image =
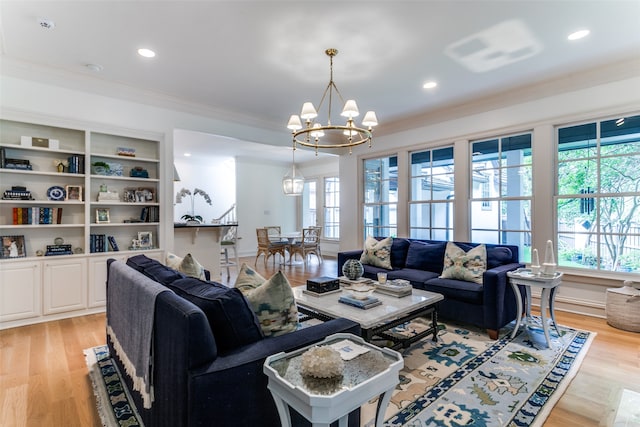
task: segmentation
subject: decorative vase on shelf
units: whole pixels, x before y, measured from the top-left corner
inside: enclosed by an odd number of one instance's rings
[[[61,163],[57,165],[57,170],[59,173],[63,173],[64,171],[64,165]]]
[[[349,259],[343,264],[342,268],[342,272],[345,277],[350,280],[357,280],[362,276],[364,272],[364,268],[362,264],[359,260],[355,259]]]

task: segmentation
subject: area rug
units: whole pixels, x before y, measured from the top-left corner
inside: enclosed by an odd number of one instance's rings
[[[514,339],[510,338],[512,325],[500,331],[501,340],[490,340],[484,331],[449,323],[441,324],[437,343],[425,338],[403,352],[404,367],[400,374],[400,380],[385,414],[385,426],[433,427],[541,426],[575,375],[596,333],[559,326],[559,333],[551,332],[551,348],[546,348],[542,326],[538,323],[533,322],[520,330]],[[419,320],[396,328],[395,333],[402,335],[412,335],[424,328],[426,321]],[[374,425],[375,403],[374,399],[362,408],[363,422],[368,427]]]
[[[385,414],[384,426],[427,427],[540,426],[574,377],[594,337],[594,333],[559,326],[559,336],[554,330],[551,334],[552,347],[546,348],[542,327],[534,325],[521,329],[514,339],[510,339],[511,329],[507,327],[500,331],[501,340],[491,341],[484,331],[450,323],[443,323],[439,325],[438,341],[434,343],[430,336],[414,344],[403,352],[404,364],[400,380]],[[104,427],[143,425],[131,398],[122,385],[120,374],[111,360],[106,345],[84,350],[100,414]],[[393,333],[403,336],[419,333],[426,325],[426,320],[418,319],[410,323],[395,328]],[[376,399],[362,407],[362,424],[367,427],[374,426]],[[384,346],[386,341],[382,340],[376,343]]]
[[[89,371],[89,375],[92,383],[98,412],[104,427],[140,427],[144,425],[139,415],[132,399],[122,380],[121,375],[116,365],[110,357],[109,348],[105,345],[83,350]]]

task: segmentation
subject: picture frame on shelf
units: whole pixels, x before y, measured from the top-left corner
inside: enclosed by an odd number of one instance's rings
[[[66,192],[66,201],[76,200],[77,201],[82,201],[82,186],[71,185],[67,185],[65,188]]]
[[[141,248],[149,249],[154,247],[153,246],[152,232],[148,232],[144,231],[146,232],[138,232],[138,236],[139,246]]]
[[[26,250],[25,235],[10,235],[8,236],[0,236],[0,241],[2,245],[0,253],[0,259],[5,259],[22,258],[26,257]]]
[[[136,201],[136,193],[137,189],[135,188],[125,188],[123,192],[123,201],[127,203],[135,203]]]
[[[139,203],[149,203],[154,202],[155,198],[155,189],[153,188],[138,188],[135,193],[136,202]]]
[[[97,224],[104,223],[110,223],[110,209],[108,208],[97,208],[96,211],[96,222]]]

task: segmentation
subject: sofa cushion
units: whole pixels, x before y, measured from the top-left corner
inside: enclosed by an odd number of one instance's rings
[[[476,305],[482,305],[484,296],[484,287],[473,282],[451,279],[445,279],[436,277],[425,282],[420,288],[425,290],[442,294],[446,300],[462,301]]]
[[[429,271],[441,274],[443,267],[445,250],[446,246],[446,242],[435,243],[431,243],[416,241],[411,241],[411,242],[408,248],[406,260],[406,268]]]
[[[393,238],[393,242],[391,248],[391,264],[393,269],[400,269],[406,267],[406,262],[407,252],[409,248],[410,244],[410,240],[403,238]]]
[[[409,280],[413,286],[417,286],[421,285],[426,281],[433,278],[438,277],[438,273],[423,270],[406,268],[399,270],[395,270],[388,272],[387,277],[388,280],[401,279]]]
[[[195,304],[205,313],[216,341],[216,345],[221,353],[227,352],[239,347],[259,341],[264,337],[252,308],[239,290],[234,288],[228,288],[222,285],[203,281],[189,276],[175,281],[167,286],[180,296]]]
[[[483,274],[486,270],[487,262],[486,247],[483,243],[466,251],[452,242],[447,242],[444,258],[444,263],[441,278],[457,279],[482,284]]]
[[[280,271],[267,280],[245,263],[243,263],[233,286],[241,290],[250,303],[259,321],[265,336],[277,336],[297,329],[298,325],[297,308],[291,287],[286,277]]]
[[[180,257],[172,253],[167,253],[166,262],[168,266],[185,274],[192,277],[198,278],[204,280],[206,279],[205,272],[205,268],[189,253],[183,257]]]
[[[503,265],[508,264],[513,262],[513,255],[511,249],[506,247],[499,246],[495,247],[487,247],[487,268],[490,269]]]
[[[359,261],[363,264],[368,264],[387,269],[392,269],[391,260],[391,249],[394,239],[390,236],[379,241],[374,238],[369,236],[366,239],[363,252]]]

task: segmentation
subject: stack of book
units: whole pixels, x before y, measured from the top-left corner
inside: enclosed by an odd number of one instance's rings
[[[47,245],[46,247],[46,251],[45,256],[69,255],[73,254],[72,249],[72,245],[68,244],[59,244],[55,245]]]
[[[32,200],[32,196],[30,191],[25,188],[27,187],[19,186],[12,186],[12,190],[5,190],[3,195],[3,199],[8,200]]]
[[[393,296],[398,297],[403,297],[412,294],[412,287],[409,281],[402,280],[399,279],[387,281],[385,284],[378,283],[376,286],[376,292]]]
[[[348,295],[344,295],[339,298],[339,302],[363,309],[367,309],[375,307],[383,303],[377,298],[373,296],[370,296],[365,299],[357,299],[352,297]]]

